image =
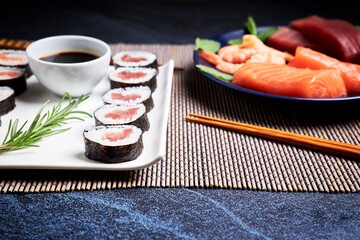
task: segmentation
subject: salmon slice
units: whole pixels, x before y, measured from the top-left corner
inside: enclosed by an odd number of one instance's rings
[[[286,96],[304,98],[329,98],[340,97],[347,94],[344,82],[337,70],[330,69],[322,70],[313,70],[297,68],[285,65],[266,63],[245,63],[234,75],[234,79],[232,83],[241,87],[272,94]]]
[[[296,51],[294,60],[289,63],[288,65],[299,68],[308,68],[313,70],[324,69],[337,69],[342,77],[344,81],[348,93],[360,93],[360,65],[346,62],[343,62],[319,52],[315,51],[311,49],[302,47],[298,47]]]

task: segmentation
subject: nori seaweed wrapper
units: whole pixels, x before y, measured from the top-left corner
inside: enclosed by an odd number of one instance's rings
[[[17,71],[22,73],[21,75],[10,79],[6,79],[0,80],[0,86],[7,86],[11,88],[15,91],[15,95],[17,96],[26,91],[27,89],[27,84],[25,74],[25,70],[21,68],[13,67],[0,67],[0,72],[6,70],[12,70]]]
[[[85,152],[85,156],[90,159],[106,163],[119,163],[134,160],[140,156],[142,152],[143,148],[142,134],[139,138],[137,142],[128,145],[110,146],[104,145],[94,141],[89,140],[85,135],[85,132],[90,130],[85,128],[84,132]]]
[[[6,98],[1,101],[0,102],[0,116],[5,114],[9,112],[15,108],[15,94],[13,90],[11,88],[7,87],[0,87],[0,89],[3,88],[9,88],[9,91],[13,91],[11,95],[10,95]]]

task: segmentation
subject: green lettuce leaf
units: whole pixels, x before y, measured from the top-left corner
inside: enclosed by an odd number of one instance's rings
[[[195,66],[197,67],[202,71],[206,73],[210,74],[220,79],[225,81],[230,82],[233,80],[233,76],[232,75],[221,72],[213,68],[209,67],[199,64]]]
[[[196,38],[195,41],[196,46],[196,50],[204,50],[210,52],[215,53],[219,50],[221,46],[219,42],[213,40],[207,39]]]
[[[242,38],[235,38],[237,39],[232,39],[227,42],[229,44],[227,45],[241,44],[242,44],[243,41]]]

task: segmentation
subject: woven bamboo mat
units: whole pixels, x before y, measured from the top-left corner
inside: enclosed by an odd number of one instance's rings
[[[129,50],[142,50],[156,53],[160,64],[174,58],[176,67],[181,69],[174,72],[171,106],[167,134],[167,150],[165,159],[148,168],[131,172],[30,170],[0,170],[0,191],[4,193],[15,192],[47,192],[142,187],[210,187],[280,191],[360,192],[360,163],[355,161],[237,133],[184,121],[184,117],[190,113],[194,113],[232,120],[340,141],[356,144],[360,144],[360,118],[357,114],[359,102],[345,104],[303,104],[295,102],[283,102],[244,94],[225,87],[202,76],[195,68],[192,59],[194,45],[146,45],[112,44],[112,51]]]

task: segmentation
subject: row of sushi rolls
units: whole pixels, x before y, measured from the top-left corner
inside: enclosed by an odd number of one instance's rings
[[[154,53],[141,51],[122,51],[115,53],[112,57],[112,64],[114,68],[108,74],[108,79],[110,82],[110,90],[103,95],[103,106],[94,111],[95,126],[88,127],[83,132],[85,144],[85,155],[90,159],[107,163],[117,163],[136,159],[142,153],[143,147],[142,134],[150,129],[150,123],[147,115],[154,107],[154,103],[152,97],[152,93],[156,90],[157,84],[158,66],[157,57]],[[15,97],[26,91],[27,88],[26,79],[32,75],[31,71],[29,67],[26,52],[23,50],[7,49],[0,49],[0,116],[9,113],[15,106]]]
[[[266,39],[260,39],[256,34],[244,34],[241,43],[226,45],[214,52],[204,49],[198,50],[198,55],[222,72],[229,74],[231,83],[240,87],[276,95],[301,98],[340,98],[360,95],[360,28],[347,21],[339,19],[328,19],[315,15],[306,17],[290,21],[287,26],[281,26],[270,36]]]
[[[108,74],[108,78],[110,82],[110,90],[104,94],[103,99],[104,105],[94,111],[95,126],[84,129],[85,149],[85,155],[90,159],[107,163],[118,163],[133,160],[139,157],[143,149],[142,134],[150,129],[150,123],[147,115],[154,107],[154,103],[152,97],[152,93],[156,90],[157,84],[158,65],[156,54],[142,51],[122,51],[114,54],[112,60],[115,69]]]

